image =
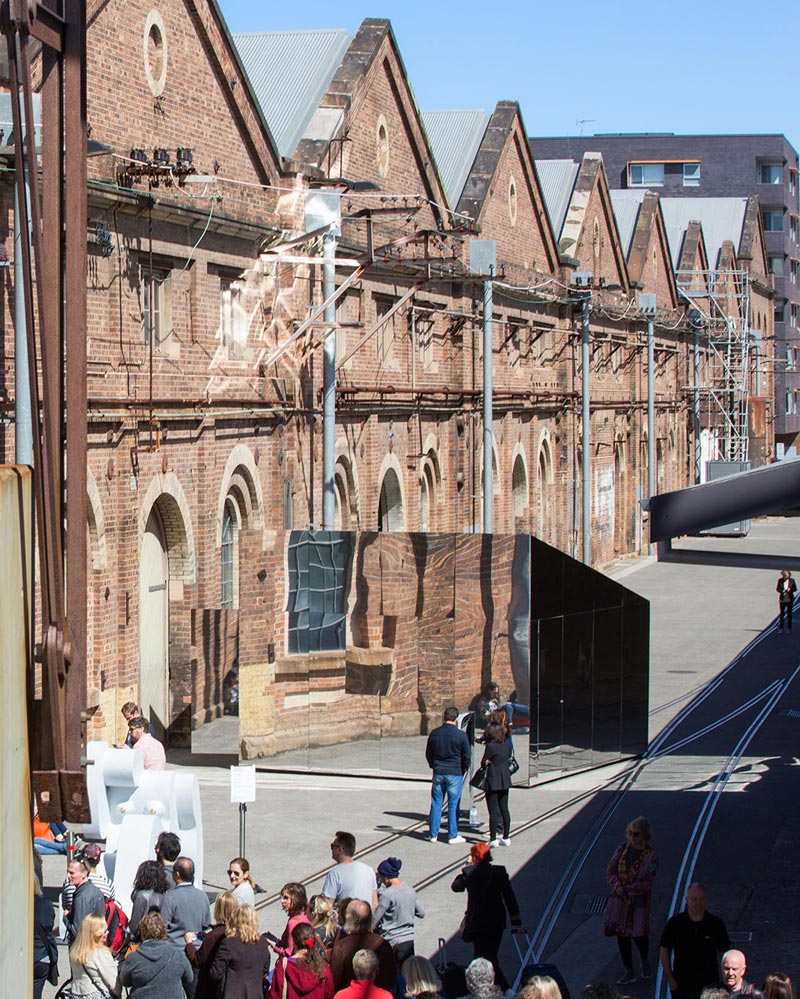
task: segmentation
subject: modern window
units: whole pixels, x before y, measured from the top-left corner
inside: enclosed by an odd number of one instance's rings
[[[791,195],[795,195],[797,190],[797,171],[790,169],[789,174],[789,190]]]
[[[764,209],[762,212],[762,222],[765,231],[779,232],[784,230],[784,221],[783,216],[784,214],[782,209]]]
[[[684,163],[682,168],[683,186],[699,186],[701,178],[701,163]]]
[[[768,266],[770,273],[778,277],[783,277],[785,272],[784,269],[785,265],[784,256],[782,253],[777,255],[770,255],[768,258]]]
[[[798,242],[798,220],[796,216],[790,216],[790,236],[792,241],[796,243]]]
[[[793,407],[794,403],[793,396],[791,391],[786,391],[785,395],[786,397],[785,405],[786,415],[791,415],[794,411]]]
[[[774,308],[774,321],[777,323],[783,323],[785,320],[785,300],[781,300],[776,302]]]
[[[793,304],[790,307],[790,327],[796,328],[798,324],[797,322],[798,316],[798,309],[797,305]]]
[[[172,335],[171,307],[172,289],[171,271],[164,268],[151,268],[145,265],[141,269],[142,319],[142,333],[144,341],[148,343],[152,340],[154,347],[161,348]]]
[[[798,272],[800,269],[800,262],[793,259],[790,265],[790,279],[793,284],[798,284]]]
[[[664,163],[629,163],[629,181],[631,187],[644,186],[663,186],[664,182]]]
[[[757,182],[763,184],[770,184],[779,185],[783,183],[783,169],[782,164],[773,164],[765,163],[758,165]]]
[[[290,537],[288,551],[289,590],[288,609],[288,650],[290,654],[344,650],[346,646],[346,614],[348,582],[352,553],[351,536],[346,533],[322,531],[318,532],[292,531]]]

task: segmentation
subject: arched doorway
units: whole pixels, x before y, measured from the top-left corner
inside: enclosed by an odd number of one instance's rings
[[[390,467],[385,473],[381,487],[378,511],[378,531],[401,531],[405,530],[402,495],[399,480],[394,469]]]
[[[140,706],[145,717],[149,719],[157,737],[163,739],[169,720],[168,686],[169,678],[169,592],[169,564],[165,529],[156,504],[150,512],[142,540],[140,570]]]

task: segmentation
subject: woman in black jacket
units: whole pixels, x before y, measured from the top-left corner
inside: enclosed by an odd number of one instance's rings
[[[511,786],[510,761],[512,752],[504,729],[500,724],[491,723],[487,726],[484,736],[485,749],[481,763],[481,769],[486,768],[485,793],[489,813],[490,835],[489,847],[510,846],[510,817],[508,805],[509,790]]]
[[[236,934],[235,923],[240,906],[239,900],[231,891],[225,891],[216,896],[214,905],[212,926],[206,931],[199,946],[191,939],[186,940],[185,953],[192,966],[197,969],[195,999],[218,999],[221,989],[218,982],[211,979],[210,970],[217,951],[229,930],[231,936]]]
[[[246,904],[240,906],[232,921],[235,925],[235,933],[228,929],[220,944],[212,961],[209,972],[211,979],[219,983],[220,990],[219,994],[222,999],[263,999],[263,979],[270,969],[270,950],[267,940],[260,935],[257,914],[254,908]]]
[[[505,991],[509,985],[498,963],[498,952],[506,924],[506,910],[510,916],[512,928],[517,928],[521,926],[518,904],[505,867],[492,865],[490,847],[485,843],[476,843],[471,847],[470,854],[471,863],[453,881],[451,889],[456,892],[466,891],[468,897],[461,938],[466,942],[472,942],[474,957],[483,957],[490,961],[495,969],[495,982]]]
[[[792,616],[793,604],[797,589],[797,585],[788,569],[783,569],[776,585],[776,590],[779,595],[779,625],[778,632],[782,634],[785,622],[787,632],[792,633]]]

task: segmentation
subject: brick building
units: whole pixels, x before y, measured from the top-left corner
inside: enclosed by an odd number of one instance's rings
[[[424,543],[428,570],[473,579],[440,608],[453,624],[453,640],[438,636],[467,665],[451,679],[465,697],[485,677],[490,604],[508,605],[507,581],[499,574],[491,602],[478,586],[482,540],[459,570],[445,538],[482,528],[482,282],[468,272],[470,239],[496,239],[499,270],[493,316],[494,424],[492,463],[496,533],[531,532],[581,558],[580,503],[591,494],[593,563],[640,550],[648,542],[639,504],[646,486],[645,314],[638,293],[657,294],[659,484],[668,489],[692,482],[689,460],[695,434],[686,388],[690,334],[655,201],[643,203],[629,249],[621,236],[603,163],[586,156],[563,192],[564,214],[557,226],[515,102],[503,102],[481,122],[464,116],[445,182],[437,164],[447,153],[419,114],[389,22],[367,19],[353,38],[336,32],[284,40],[299,83],[272,103],[273,83],[257,74],[259,38],[237,51],[213,0],[111,1],[91,8],[88,35],[88,114],[93,136],[110,151],[90,161],[88,311],[89,640],[86,654],[94,736],[117,738],[123,701],[135,699],[176,743],[222,711],[225,689],[235,671],[250,708],[239,747],[245,757],[284,749],[293,732],[332,729],[344,740],[353,711],[341,663],[373,679],[390,665],[396,682],[385,705],[396,733],[417,731],[442,704],[442,685],[421,705],[408,678],[422,668],[412,572]],[[346,653],[337,663],[292,645],[292,528],[322,527],[322,233],[306,231],[306,196],[320,188],[340,192],[343,220],[337,244],[336,527],[376,534],[359,545],[363,578],[381,578],[375,589],[351,588]],[[590,479],[581,480],[580,295],[592,290]],[[490,656],[510,680],[512,651],[509,639]],[[3,305],[4,351],[12,357],[14,334],[6,296]],[[512,564],[516,542],[497,538],[497,564]],[[436,669],[435,638],[429,618],[424,668]],[[0,443],[7,460],[13,455],[13,425],[1,426]],[[10,218],[14,192],[8,173],[1,192]],[[14,373],[7,363],[1,388],[8,401]],[[590,285],[575,286],[575,274],[591,274]]]

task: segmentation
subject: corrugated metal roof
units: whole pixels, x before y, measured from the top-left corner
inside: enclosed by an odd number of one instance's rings
[[[443,183],[452,207],[457,205],[473,164],[491,116],[483,110],[439,110],[441,111],[422,111],[422,118]]]
[[[238,33],[233,35],[240,57],[281,156],[290,157],[303,137],[352,39],[344,29]]]
[[[677,267],[687,227],[690,221],[701,222],[710,268],[716,267],[723,240],[731,240],[738,253],[743,228],[748,198],[731,197],[727,198],[662,198],[661,203],[674,267]]]
[[[631,190],[625,189],[616,189],[610,191],[611,198],[615,216],[626,258],[628,257],[641,205],[646,191],[642,189]]]
[[[571,159],[537,159],[535,163],[544,199],[557,242],[559,240],[580,165]]]

